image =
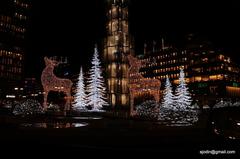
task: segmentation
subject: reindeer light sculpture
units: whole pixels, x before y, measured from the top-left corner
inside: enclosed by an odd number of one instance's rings
[[[136,113],[134,109],[134,99],[140,95],[147,93],[153,96],[156,101],[159,102],[160,98],[160,89],[161,83],[160,81],[156,79],[152,79],[144,78],[139,72],[140,69],[142,65],[141,61],[131,55],[127,55],[128,60],[130,65],[129,72],[129,81],[130,99],[130,115],[133,116],[136,114]]]
[[[70,110],[71,98],[71,92],[72,86],[73,84],[71,80],[67,79],[58,78],[54,73],[54,68],[60,64],[60,63],[54,60],[48,59],[50,58],[45,57],[44,59],[46,67],[44,69],[41,76],[41,80],[44,91],[45,92],[44,97],[44,101],[43,106],[46,111],[47,107],[47,101],[48,93],[51,91],[59,92],[63,92],[67,95],[66,99],[67,99],[64,110]]]

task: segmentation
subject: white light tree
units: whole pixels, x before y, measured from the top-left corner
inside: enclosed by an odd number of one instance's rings
[[[76,93],[74,97],[73,109],[80,111],[88,110],[86,109],[87,103],[87,98],[85,90],[84,79],[84,75],[82,69],[82,67],[81,67],[79,76],[76,90]]]
[[[184,110],[190,107],[192,102],[191,96],[188,90],[188,89],[187,85],[185,81],[185,76],[183,68],[180,68],[180,72],[179,83],[178,87],[176,88],[175,97],[175,103],[178,108],[178,109],[183,110]]]
[[[106,90],[103,77],[102,76],[102,72],[100,64],[101,64],[100,62],[97,48],[95,46],[92,62],[92,66],[89,73],[90,73],[90,77],[89,82],[87,86],[87,94],[88,92],[87,99],[87,105],[92,107],[92,111],[102,111],[103,106],[107,106],[108,104],[106,101]]]
[[[196,122],[198,121],[198,108],[191,106],[192,101],[190,93],[189,93],[187,85],[185,81],[185,77],[183,69],[181,67],[180,71],[179,84],[173,97],[173,101],[170,100],[171,88],[169,84],[168,83],[168,77],[166,80],[166,86],[163,99],[162,107],[160,107],[159,120],[160,120],[171,126],[180,126],[184,125],[186,126],[191,125]],[[171,103],[172,101],[172,105],[168,106],[167,104]],[[167,97],[167,93],[168,95],[170,97]]]
[[[165,90],[164,88],[163,96],[162,107],[175,109],[174,104],[174,97],[172,89],[172,86],[168,76],[167,76],[165,84]]]
[[[162,120],[164,122],[171,122],[171,120],[175,119],[175,115],[177,111],[176,107],[175,106],[175,96],[173,95],[172,86],[168,76],[167,76],[165,84],[165,88],[163,92],[163,99],[161,103],[161,107],[158,109],[160,109],[159,112],[159,120]]]

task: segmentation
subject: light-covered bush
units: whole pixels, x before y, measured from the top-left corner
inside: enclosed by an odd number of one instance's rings
[[[24,116],[29,115],[33,115],[42,114],[44,112],[43,108],[39,102],[35,100],[31,99],[27,99],[27,100],[21,102],[15,105],[15,107],[13,111],[13,114],[16,115],[20,115]]]

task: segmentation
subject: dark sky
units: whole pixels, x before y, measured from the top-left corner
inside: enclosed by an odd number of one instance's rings
[[[240,7],[237,0],[229,0],[225,2],[215,1],[206,1],[202,0],[186,1],[181,0],[177,1],[169,0],[164,1],[152,0],[132,0],[130,8],[130,28],[132,33],[135,37],[136,42],[137,52],[141,52],[144,41],[148,41],[161,39],[162,36],[166,38],[168,42],[174,45],[182,44],[184,37],[187,33],[197,33],[210,39],[217,48],[225,48],[230,52],[229,54],[240,62],[237,55],[239,50],[240,36],[240,25],[238,21],[240,20]],[[27,67],[26,76],[40,76],[40,73],[43,68],[43,56],[51,56],[58,55],[69,56],[72,66],[72,71],[75,72],[79,70],[80,65],[84,65],[87,70],[86,64],[90,62],[91,57],[93,53],[93,48],[95,43],[99,44],[104,37],[104,31],[105,27],[104,23],[105,17],[103,0],[90,0],[82,1],[70,0],[66,1],[50,0],[33,1],[31,24],[28,34]]]

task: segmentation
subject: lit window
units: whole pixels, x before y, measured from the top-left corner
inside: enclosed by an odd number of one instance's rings
[[[199,77],[195,77],[195,81],[201,81],[202,80],[201,76],[197,76]]]
[[[122,105],[126,105],[127,103],[127,99],[126,95],[123,94],[121,97],[121,101]]]
[[[202,76],[202,81],[208,81],[209,79],[209,77],[208,76],[204,76],[203,78]]]
[[[116,103],[116,98],[115,94],[112,94],[112,105],[115,105]]]
[[[219,55],[219,60],[224,60],[224,55]]]

